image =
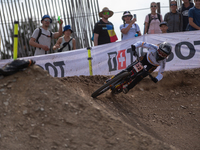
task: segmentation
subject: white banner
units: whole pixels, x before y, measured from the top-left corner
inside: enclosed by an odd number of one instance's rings
[[[184,32],[161,34],[152,34],[146,35],[123,41],[96,46],[91,48],[92,62],[92,67],[93,75],[113,75],[126,68],[129,64],[135,60],[131,50],[131,45],[139,41],[144,41],[150,43],[157,44],[161,43],[165,41],[169,42],[173,48],[172,53],[168,59],[166,67],[166,71],[173,70],[178,70],[196,68],[200,68],[200,31],[192,31],[188,32]],[[58,77],[86,75],[90,75],[89,68],[88,51],[85,47],[85,49],[81,49],[67,52],[57,53],[52,54],[29,57],[19,58],[22,59],[31,59],[35,60],[37,65],[48,71],[53,77]],[[12,59],[7,60],[0,60],[0,67],[2,67],[7,63],[12,61]]]

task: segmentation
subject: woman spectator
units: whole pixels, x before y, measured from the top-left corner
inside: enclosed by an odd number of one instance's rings
[[[170,5],[171,12],[169,12],[165,15],[164,20],[165,21],[167,22],[168,26],[168,33],[173,32],[178,32],[182,31],[181,16],[181,15],[177,10],[177,3],[176,1],[172,1],[171,0]]]
[[[120,27],[120,29],[122,33],[122,40],[124,40],[139,36],[141,35],[140,29],[138,25],[134,22],[136,22],[136,18],[132,19],[133,18],[132,14],[128,11],[125,11],[123,14],[122,19],[124,23],[124,25],[123,23]]]
[[[182,27],[183,32],[184,31],[188,31],[189,29],[188,30],[189,26],[189,20],[188,15],[189,9],[193,7],[194,5],[192,2],[192,0],[182,0],[183,2],[182,6],[179,10],[180,14],[181,12]]]
[[[160,26],[159,26],[162,21],[163,21],[162,17],[163,16],[157,13],[156,12],[157,8],[157,4],[154,2],[152,2],[150,6],[151,10],[151,13],[146,16],[145,21],[145,30],[144,34],[148,33],[149,34],[159,34],[163,32],[160,30]]]
[[[59,48],[58,51],[59,52],[74,50],[76,49],[76,44],[75,39],[71,37],[71,35],[73,32],[73,30],[72,30],[70,25],[66,25],[63,30],[64,36],[59,38],[55,45],[53,46],[53,50],[57,50],[55,49]]]

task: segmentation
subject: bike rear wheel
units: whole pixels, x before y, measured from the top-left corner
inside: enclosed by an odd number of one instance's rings
[[[109,81],[97,90],[93,93],[92,93],[91,97],[96,98],[96,97],[110,89],[112,87],[110,85],[114,83],[115,82],[119,81],[123,78],[129,75],[129,72],[122,72],[124,73],[120,74]]]

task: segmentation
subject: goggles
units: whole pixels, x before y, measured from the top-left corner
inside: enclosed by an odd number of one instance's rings
[[[157,52],[160,57],[165,58],[168,56],[167,54],[162,51],[163,50],[158,49]]]
[[[122,16],[125,17],[132,17],[132,15],[124,15],[126,16]]]
[[[155,5],[151,5],[152,9],[154,7],[158,7]]]

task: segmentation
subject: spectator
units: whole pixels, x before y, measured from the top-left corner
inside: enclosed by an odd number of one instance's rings
[[[141,34],[139,26],[134,22],[136,22],[136,18],[132,19],[133,18],[132,14],[128,11],[125,11],[123,14],[122,19],[124,23],[124,24],[120,26],[120,29],[122,33],[122,40],[124,40],[132,38],[138,36],[142,35]]]
[[[157,4],[154,2],[152,2],[150,6],[151,10],[151,13],[146,16],[145,21],[145,30],[144,34],[148,33],[149,34],[158,34],[163,32],[161,31],[159,26],[162,21],[163,21],[162,17],[163,16],[157,13],[156,12],[157,8]]]
[[[168,33],[173,32],[178,32],[182,31],[181,16],[181,15],[177,10],[177,3],[176,1],[172,1],[171,0],[170,5],[171,12],[169,12],[165,15],[164,20],[165,21],[167,22],[168,26]]]
[[[51,40],[52,38],[56,39],[60,37],[62,34],[62,26],[63,22],[64,21],[60,20],[59,27],[59,32],[52,33],[52,32],[48,30],[49,27],[52,22],[52,20],[49,15],[45,15],[42,17],[41,24],[42,22],[42,27],[35,29],[32,35],[30,41],[29,39],[29,44],[34,47],[36,47],[35,54],[33,55],[37,55],[48,54],[50,49],[51,44]]]
[[[191,31],[196,30],[200,30],[200,0],[194,0],[195,6],[193,8],[189,9],[188,18],[189,16],[189,26],[190,24],[189,29]]]
[[[100,13],[99,11],[99,17],[103,18],[95,24],[94,31],[94,46],[95,46],[108,43],[117,41],[118,40],[116,35],[114,31],[114,27],[112,23],[108,21],[108,17],[109,18],[113,15],[113,11],[110,10],[106,7],[104,7]]]
[[[181,17],[182,23],[182,31],[188,31],[189,30],[188,26],[189,28],[189,24],[188,13],[189,9],[193,7],[194,5],[191,1],[193,0],[183,0],[183,2],[182,6],[179,10],[179,11],[181,14],[182,19]]]
[[[167,33],[168,25],[167,27],[167,22],[161,22],[160,24],[160,28],[162,32],[163,33]]]
[[[73,30],[72,30],[70,25],[66,25],[63,29],[64,36],[59,38],[56,43],[53,47],[53,50],[57,50],[55,49],[60,48],[58,51],[59,52],[66,51],[75,50],[76,48],[76,44],[75,39],[71,37],[71,35],[73,32]],[[61,45],[61,48],[60,47]]]

